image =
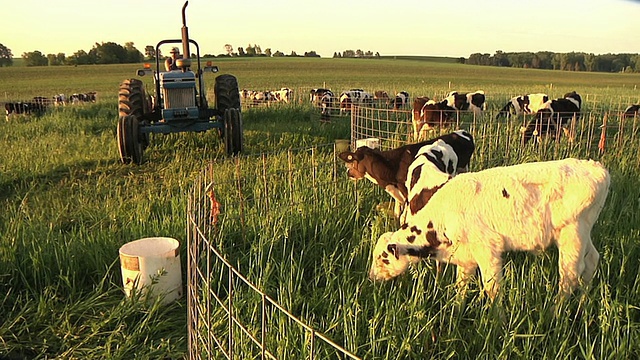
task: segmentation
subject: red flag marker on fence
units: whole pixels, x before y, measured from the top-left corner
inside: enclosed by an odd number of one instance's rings
[[[600,128],[601,128],[601,134],[600,139],[598,144],[598,148],[601,154],[605,152],[606,133],[607,123],[608,113],[605,113],[603,120],[603,123]]]

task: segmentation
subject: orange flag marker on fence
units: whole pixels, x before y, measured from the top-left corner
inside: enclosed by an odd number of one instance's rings
[[[601,154],[605,152],[606,133],[608,114],[609,113],[605,113],[603,120],[603,123],[600,128],[601,128],[601,134],[600,139],[598,144],[598,148]]]

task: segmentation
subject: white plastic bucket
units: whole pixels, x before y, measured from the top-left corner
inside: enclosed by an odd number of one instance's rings
[[[163,305],[182,297],[182,282],[179,243],[176,239],[165,237],[150,237],[137,240],[124,244],[119,250],[123,285],[126,296],[130,297],[134,288],[146,295],[153,296],[164,294]]]
[[[360,139],[356,140],[356,148],[358,148],[364,146],[374,149],[375,149],[379,148],[380,144],[379,143],[379,138],[367,138],[363,139]]]

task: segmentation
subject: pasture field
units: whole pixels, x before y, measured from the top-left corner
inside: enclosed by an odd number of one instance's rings
[[[0,359],[132,359],[183,358],[187,352],[186,298],[164,307],[156,303],[146,305],[123,297],[117,249],[126,242],[148,236],[170,236],[181,240],[182,259],[186,262],[186,211],[188,194],[198,174],[211,160],[222,161],[223,145],[215,131],[153,136],[142,165],[120,165],[115,137],[117,84],[135,74],[136,65],[92,66],[27,68],[19,67],[0,68],[0,102],[65,93],[97,91],[98,103],[54,109],[39,118],[18,118],[0,123]],[[564,302],[557,302],[557,251],[543,254],[510,254],[506,260],[502,311],[488,304],[473,284],[465,309],[456,306],[451,268],[437,278],[430,263],[421,263],[400,279],[376,285],[366,278],[373,244],[380,233],[393,227],[391,220],[375,206],[390,199],[370,183],[361,183],[363,202],[346,197],[331,208],[324,199],[291,212],[284,209],[266,216],[258,212],[246,221],[254,226],[250,239],[238,235],[238,228],[216,239],[224,249],[227,240],[236,245],[225,247],[229,257],[304,321],[364,359],[482,358],[517,359],[623,359],[640,357],[640,175],[638,134],[635,125],[628,141],[613,142],[607,153],[593,155],[608,167],[612,175],[612,190],[592,235],[601,257],[593,287]],[[580,73],[488,67],[411,60],[310,59],[215,59],[222,72],[237,75],[241,88],[260,90],[292,87],[300,99],[291,105],[244,110],[245,152],[252,154],[334,143],[335,139],[350,137],[348,118],[337,118],[325,125],[318,121],[319,114],[307,104],[309,89],[326,86],[337,92],[351,88],[405,90],[414,95],[438,96],[451,90],[486,91],[490,112],[501,106],[508,96],[545,91],[555,98],[573,89],[586,96],[585,109],[596,111],[616,111],[640,100],[640,74]],[[472,170],[490,167],[503,149],[498,142],[477,148]],[[300,358],[302,341],[283,335],[278,344],[281,359]],[[511,156],[504,162],[517,163],[541,158],[531,148],[520,157]],[[220,166],[216,176],[233,178],[234,166]],[[208,92],[213,93],[213,75],[207,74]],[[248,349],[240,358],[260,358]],[[341,357],[320,351],[322,359]]]

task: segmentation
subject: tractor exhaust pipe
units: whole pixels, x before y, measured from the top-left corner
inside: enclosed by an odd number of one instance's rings
[[[187,2],[186,0],[182,8],[182,21],[183,25],[181,30],[182,32],[182,38],[183,56],[182,54],[183,59],[189,59],[190,55],[189,45],[189,41],[188,28],[186,24],[186,8],[188,4],[188,0]]]

